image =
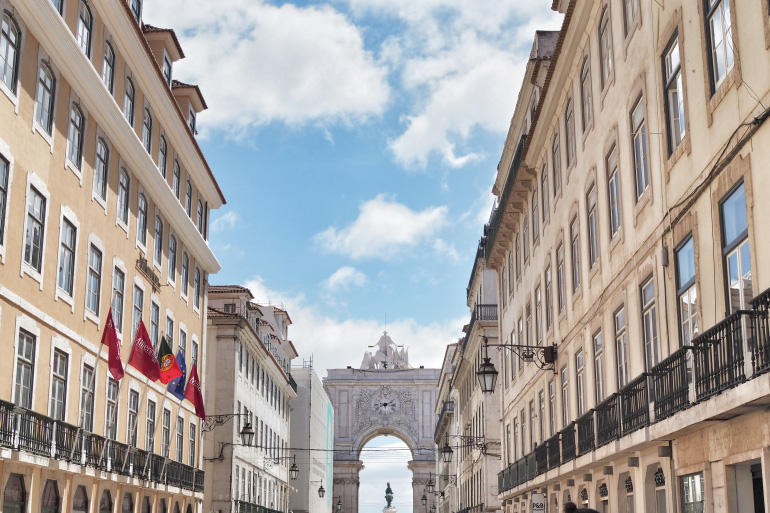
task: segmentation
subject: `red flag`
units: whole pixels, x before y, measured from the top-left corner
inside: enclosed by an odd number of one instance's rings
[[[142,321],[140,321],[128,364],[133,366],[152,381],[157,381],[160,377],[160,367],[145,326]]]
[[[106,321],[101,343],[108,346],[108,368],[114,379],[119,381],[124,375],[124,371],[121,358],[119,343],[116,330],[110,309]]]
[[[178,377],[182,376],[182,371],[178,364],[176,359],[173,354],[171,349],[165,336],[163,336],[159,345],[160,345],[157,357],[160,365],[161,375],[160,379],[163,384],[167,384],[172,380]]]
[[[206,419],[205,411],[202,394],[200,381],[199,380],[197,370],[197,365],[194,363],[190,373],[188,383],[185,392],[185,396],[194,406],[196,415],[205,421]]]

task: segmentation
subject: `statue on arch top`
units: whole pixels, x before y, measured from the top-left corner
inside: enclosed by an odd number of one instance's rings
[[[400,348],[396,345],[388,335],[387,331],[384,331],[378,342],[369,348],[377,348],[374,354],[369,351],[365,352],[360,368],[369,370],[380,369],[411,369],[408,359],[408,349]]]

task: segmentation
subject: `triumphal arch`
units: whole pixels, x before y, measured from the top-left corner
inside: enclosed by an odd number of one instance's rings
[[[436,424],[435,403],[440,369],[413,368],[409,363],[408,350],[396,345],[385,331],[372,351],[367,351],[359,368],[329,369],[323,383],[334,408],[334,483],[333,496],[340,496],[346,512],[358,513],[359,472],[364,468],[360,457],[362,448],[371,440],[380,435],[395,436],[404,442],[412,452],[408,467],[413,473],[413,511],[420,511],[420,501],[431,472],[435,469],[435,455],[434,432]]]

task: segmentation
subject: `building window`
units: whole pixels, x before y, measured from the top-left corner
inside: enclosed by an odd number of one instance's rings
[[[521,270],[521,257],[520,246],[519,235],[517,232],[515,239],[515,258],[516,276],[517,280],[520,276]]]
[[[125,86],[125,90],[123,110],[124,116],[132,127],[134,123],[134,111],[135,91],[133,83],[130,77],[126,77]]]
[[[176,461],[181,462],[183,461],[183,452],[184,430],[184,420],[182,417],[178,417],[177,421],[176,432]]]
[[[572,220],[570,226],[571,254],[572,278],[572,289],[573,293],[577,291],[581,283],[580,260],[579,226],[579,222],[576,215]]]
[[[610,234],[612,240],[619,231],[621,226],[621,216],[620,191],[618,167],[616,147],[614,145],[606,158],[606,165],[608,181],[608,198],[609,216]]]
[[[102,71],[102,80],[105,86],[112,95],[114,91],[114,79],[115,57],[115,53],[109,41],[105,41],[104,46],[104,51]]]
[[[80,0],[79,15],[77,27],[76,39],[78,44],[86,56],[90,58],[92,29],[92,22],[93,20],[91,12],[85,1]]]
[[[144,246],[146,246],[147,238],[147,226],[148,206],[146,198],[141,192],[138,196],[137,223],[137,240]]]
[[[531,347],[532,343],[532,319],[531,302],[527,302],[525,310],[526,314],[526,345]]]
[[[569,411],[569,400],[568,387],[569,385],[567,364],[565,364],[561,369],[560,373],[562,390],[561,390],[562,424],[562,428],[566,428],[569,423],[570,416]]]
[[[32,409],[32,396],[34,377],[34,369],[36,337],[30,333],[24,330],[20,330],[18,337],[15,389],[15,403],[23,408]]]
[[[679,146],[685,135],[684,99],[679,46],[678,38],[676,35],[673,40],[669,45],[666,51],[663,64],[664,68],[664,86],[666,93],[666,118],[669,135],[669,155]]]
[[[556,385],[553,379],[548,382],[548,391],[549,396],[548,400],[549,420],[549,435],[554,436],[556,432],[556,411],[555,413],[556,404],[555,389]]]
[[[139,393],[134,390],[130,390],[129,393],[128,407],[127,424],[127,438],[128,444],[134,447],[137,447],[137,436],[138,428],[137,423],[139,403]]]
[[[180,279],[181,291],[182,295],[186,297],[188,293],[189,273],[189,258],[186,252],[182,252],[182,262],[180,274]]]
[[[123,329],[123,317],[124,297],[125,273],[116,267],[113,273],[113,296],[112,307],[113,319],[116,330],[122,333]]]
[[[558,310],[560,313],[564,310],[565,304],[565,281],[564,258],[564,252],[563,245],[559,244],[557,251],[557,290]]]
[[[0,78],[7,86],[13,94],[16,94],[16,85],[18,73],[21,33],[14,19],[7,13],[3,13],[0,35]]]
[[[538,199],[538,193],[536,187],[532,195],[531,199],[532,207],[532,233],[533,245],[538,240],[539,234]]]
[[[628,384],[630,378],[628,364],[628,350],[625,315],[624,307],[622,307],[614,313],[614,325],[617,369],[618,389],[622,388]]]
[[[169,235],[168,261],[168,276],[171,281],[175,280],[176,265],[177,251],[177,244],[176,239],[173,235]]]
[[[49,414],[54,420],[63,421],[65,420],[67,390],[68,360],[68,355],[62,351],[54,350],[52,370],[52,376],[51,393],[49,409]]]
[[[524,332],[523,319],[520,317],[518,321],[518,343],[524,346],[525,342],[524,337]],[[523,369],[523,359],[519,357],[519,369]]]
[[[637,201],[649,187],[648,153],[645,115],[643,101],[640,99],[633,108],[631,116],[633,153],[635,170],[636,193]]]
[[[682,508],[683,513],[703,513],[705,510],[705,500],[704,481],[702,473],[698,473],[680,477],[681,486]]]
[[[528,215],[525,210],[523,221],[522,239],[523,245],[523,253],[524,263],[528,262],[530,252],[529,241],[529,224]]]
[[[561,184],[560,154],[559,141],[559,135],[557,132],[554,136],[552,146],[552,153],[553,175],[553,191],[554,197],[559,192]]]
[[[58,489],[57,481],[52,479],[48,479],[43,489],[40,501],[40,513],[59,513],[60,509],[60,497]]]
[[[545,391],[540,389],[539,394],[539,418],[538,420],[539,424],[539,428],[540,442],[542,443],[546,440],[545,421]]]
[[[118,187],[118,202],[117,207],[119,220],[127,225],[128,221],[130,186],[130,179],[125,169],[121,169]]]
[[[72,508],[73,512],[84,513],[88,510],[88,499],[85,487],[81,485],[77,487],[76,491],[73,498]]]
[[[100,294],[101,280],[102,258],[102,252],[93,245],[91,245],[89,250],[88,277],[87,281],[86,308],[98,316],[100,309]]]
[[[174,320],[167,316],[166,323],[166,330],[165,337],[168,341],[169,347],[173,347],[174,324]]]
[[[186,353],[187,339],[187,335],[185,331],[180,326],[179,335],[178,349],[184,359]]]
[[[163,223],[160,216],[156,216],[155,221],[155,229],[154,252],[154,260],[159,263],[162,263],[163,243]]]
[[[745,185],[742,181],[721,203],[722,241],[723,247],[724,267],[726,272],[727,306],[731,313],[749,307],[749,302],[753,297],[752,274],[752,267],[748,235],[748,226],[745,193]]]
[[[730,0],[706,0],[706,22],[708,27],[706,32],[709,48],[709,62],[711,69],[711,75],[712,95],[734,64],[734,49],[732,35],[730,4]]]
[[[609,8],[605,7],[602,14],[599,26],[599,43],[601,74],[601,85],[603,90],[607,86],[610,77],[612,73],[613,65],[612,47],[611,36],[611,26],[609,12]]]
[[[46,200],[34,187],[30,187],[27,211],[27,222],[25,240],[24,261],[39,273],[42,271],[42,255],[45,227],[45,218]]]
[[[641,285],[642,323],[643,338],[644,342],[647,370],[652,369],[659,361],[658,334],[655,295],[655,289],[654,280],[651,276]]]
[[[141,0],[131,0],[131,10],[136,20],[139,21],[141,20],[141,14],[142,4]]]
[[[203,202],[200,200],[198,200],[197,205],[197,211],[196,222],[199,233],[203,234],[204,228],[204,213]]]
[[[147,400],[146,419],[145,442],[145,450],[151,453],[154,453],[154,441],[156,418],[156,403],[151,400]]]
[[[535,411],[535,405],[534,400],[530,400],[529,403],[529,445],[530,449],[533,449],[535,445],[535,427],[534,423]]]
[[[582,348],[577,351],[575,356],[576,368],[577,405],[577,413],[578,417],[582,416],[585,412],[585,395],[584,354]]]
[[[188,461],[190,466],[195,467],[196,465],[196,427],[194,423],[190,423],[189,430],[189,446]]]
[[[158,304],[153,301],[151,304],[150,334],[151,341],[154,347],[158,347],[159,327],[159,319],[160,309]]]
[[[145,108],[144,111],[143,121],[142,140],[143,145],[145,149],[148,153],[151,153],[152,143],[152,137],[153,119],[151,114],[148,108]]]
[[[542,320],[541,299],[541,289],[538,285],[535,290],[535,318],[536,340],[537,345],[541,345],[543,340]]]
[[[592,100],[591,81],[589,59],[586,55],[581,71],[581,88],[582,128],[585,133],[592,120]]]
[[[677,291],[679,318],[681,327],[680,340],[683,346],[690,345],[692,340],[699,333],[698,320],[697,295],[695,276],[695,268],[693,240],[691,236],[676,250]]]
[[[624,16],[624,25],[626,36],[628,34],[636,21],[638,17],[639,13],[639,5],[638,0],[623,0]]]
[[[58,278],[57,283],[59,288],[72,298],[74,286],[75,253],[76,249],[76,229],[74,225],[65,218],[62,222],[61,236],[59,258]]]
[[[599,258],[598,224],[598,219],[596,203],[596,193],[595,186],[592,185],[588,192],[586,200],[588,211],[587,223],[588,227],[588,233],[589,267],[593,269],[598,262]]]
[[[55,90],[55,80],[53,72],[49,66],[42,62],[39,69],[37,97],[36,100],[36,119],[39,125],[50,135],[52,134],[54,110]]]
[[[575,161],[576,151],[574,116],[572,99],[569,99],[565,111],[565,124],[567,151],[567,168]]]
[[[167,457],[170,449],[171,411],[164,408],[162,416],[162,432],[161,449],[161,453],[163,457]]]
[[[548,185],[547,174],[547,166],[548,165],[544,164],[542,169],[541,176],[541,186],[542,208],[542,216],[543,224],[548,219],[549,215]]]
[[[172,183],[172,189],[177,199],[181,198],[180,197],[181,170],[178,162],[175,158],[174,163],[174,169]]]
[[[109,150],[106,143],[103,139],[99,138],[97,142],[93,187],[97,195],[104,200],[106,200],[107,192],[109,161]]]
[[[191,359],[194,365],[197,365],[198,361],[198,342],[194,339],[193,338],[191,348],[192,352]]]
[[[545,275],[545,309],[546,329],[550,329],[552,325],[553,321],[552,308],[552,286],[551,267],[550,265],[546,268]]]
[[[77,169],[80,169],[82,164],[82,157],[83,139],[85,124],[82,112],[78,106],[74,104],[71,106],[66,153],[68,159],[74,164]]]
[[[142,318],[143,306],[144,291],[136,285],[134,286],[133,301],[132,326],[132,333],[135,337],[140,322]]]
[[[605,397],[604,363],[603,350],[603,340],[601,331],[597,331],[593,336],[594,364],[594,376],[596,389],[596,404],[601,403]]]
[[[188,177],[186,184],[185,208],[188,217],[192,218],[192,186],[190,181]]]
[[[9,163],[0,156],[0,246],[5,245],[5,226],[8,191],[9,171]]]
[[[192,134],[196,134],[196,114],[195,112],[191,107],[188,111],[188,124]]]
[[[9,474],[3,494],[3,504],[2,502],[3,511],[7,513],[24,513],[26,510],[26,492],[24,484],[24,476],[16,473]]]
[[[168,56],[164,54],[163,61],[163,67],[162,72],[165,80],[169,86],[171,85],[172,81],[171,82],[172,76],[172,65],[170,60]]]
[[[106,412],[105,435],[108,439],[115,440],[117,435],[117,414],[118,388],[118,382],[111,377],[108,377],[106,400]]]
[[[164,179],[166,178],[167,170],[167,158],[168,148],[165,136],[161,135],[159,141],[159,146],[158,167],[160,172]]]
[[[84,364],[82,372],[81,381],[80,406],[80,427],[87,432],[92,432],[93,428],[94,394],[93,390],[94,378],[94,368]]]

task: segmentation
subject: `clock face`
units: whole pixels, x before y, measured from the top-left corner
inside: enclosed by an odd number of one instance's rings
[[[374,411],[382,415],[389,415],[397,411],[399,406],[397,398],[393,395],[379,395],[374,398],[372,405]]]

